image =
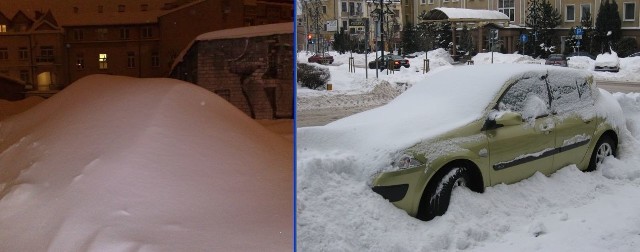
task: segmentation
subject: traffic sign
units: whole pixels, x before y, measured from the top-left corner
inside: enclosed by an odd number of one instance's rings
[[[524,43],[526,43],[528,40],[528,36],[525,34],[521,34],[520,36],[520,40]]]
[[[579,40],[582,39],[582,35],[575,35],[574,38]]]
[[[581,41],[579,40],[577,41],[576,42],[576,46],[580,47],[581,45]]]
[[[577,35],[581,35],[580,36],[584,34],[584,30],[581,28],[576,28],[575,30],[575,34]]]

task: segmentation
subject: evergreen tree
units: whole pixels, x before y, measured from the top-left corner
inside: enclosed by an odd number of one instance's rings
[[[618,42],[621,36],[621,20],[620,15],[618,10],[618,6],[615,0],[610,4],[609,0],[604,0],[601,4],[598,14],[596,18],[595,31],[595,42],[597,47],[599,47],[600,53],[607,51],[615,44]]]
[[[467,55],[472,56],[475,54],[475,48],[471,34],[466,24],[464,24],[462,28],[460,36],[460,40],[458,43],[458,51],[459,51]]]
[[[419,50],[418,40],[416,28],[414,26],[411,22],[407,22],[403,28],[401,46],[404,54],[408,54],[413,53]]]
[[[527,45],[527,50],[532,56],[536,56],[540,55],[540,49],[543,44],[545,48],[549,48],[554,45],[553,39],[555,36],[554,28],[561,24],[562,18],[559,12],[546,0],[530,0],[527,10],[526,23],[527,26],[532,28],[530,32],[530,41]],[[542,54],[546,55],[551,52],[543,51]]]

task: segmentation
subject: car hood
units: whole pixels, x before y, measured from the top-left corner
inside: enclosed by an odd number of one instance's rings
[[[391,156],[422,141],[436,137],[471,123],[482,118],[505,83],[536,72],[546,71],[550,68],[544,65],[496,64],[458,67],[435,74],[418,83],[388,104],[377,108],[347,117],[324,126],[301,128],[297,130],[297,142],[298,158],[303,159],[312,152],[332,153],[344,157],[355,157],[359,163],[377,168],[387,164]]]

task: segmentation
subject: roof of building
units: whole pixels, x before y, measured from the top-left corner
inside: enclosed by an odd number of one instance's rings
[[[205,33],[197,36],[195,40],[200,41],[205,40],[228,39],[236,38],[255,37],[272,35],[277,34],[282,34],[293,33],[293,25],[292,21],[287,23],[280,23],[263,25],[243,27],[230,29],[221,30]]]
[[[463,8],[453,8],[439,7],[441,8],[436,8],[428,12],[424,20],[438,20],[455,22],[458,21],[476,21],[499,22],[507,22],[511,19],[508,16],[501,12],[493,10],[461,9]]]
[[[244,38],[266,36],[280,34],[293,34],[294,24],[293,22],[287,22],[285,23],[281,23],[244,27],[221,30],[205,33],[197,36],[195,40],[190,42],[188,46],[185,47],[177,57],[172,65],[170,73],[183,59],[183,58],[196,41],[206,41],[222,39]]]

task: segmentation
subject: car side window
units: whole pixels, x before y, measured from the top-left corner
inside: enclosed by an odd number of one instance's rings
[[[590,107],[594,104],[589,84],[586,78],[581,76],[558,76],[558,77],[550,81],[550,85],[552,92],[552,108],[555,113],[561,114],[565,114],[580,110],[581,109]]]
[[[536,77],[524,78],[517,81],[505,92],[498,103],[498,110],[503,111],[510,111],[520,113],[525,120],[533,119],[545,116],[549,114],[549,98],[544,76],[540,77]]]

